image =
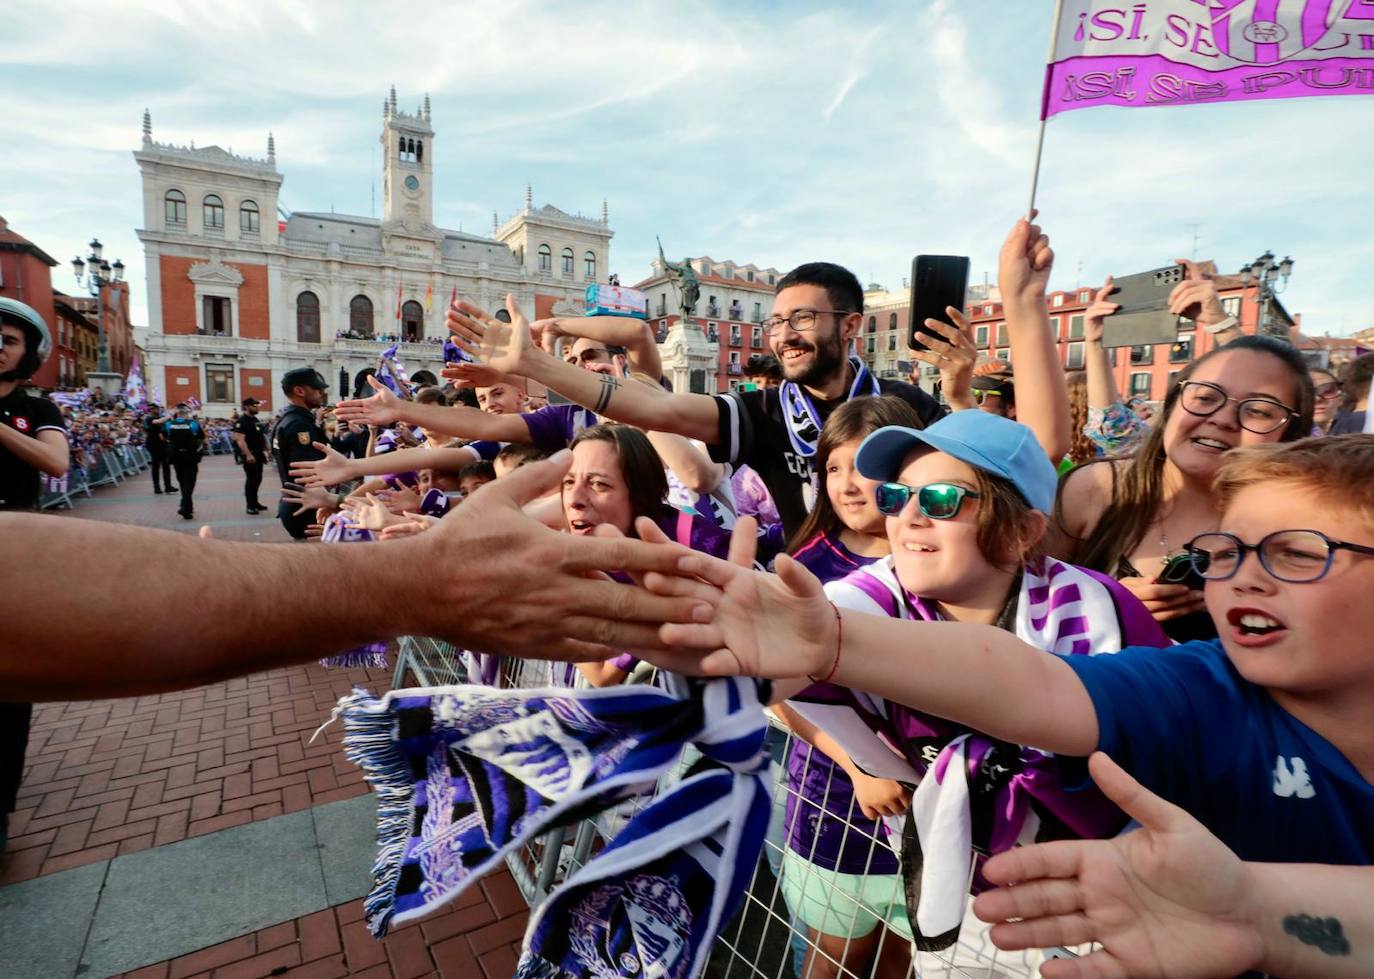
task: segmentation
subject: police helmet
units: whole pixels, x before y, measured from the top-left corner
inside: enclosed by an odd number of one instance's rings
[[[5,380],[30,378],[39,370],[50,354],[52,345],[50,332],[39,314],[28,305],[9,298],[0,298],[0,324],[17,327],[25,333],[26,351],[14,369],[0,377]]]

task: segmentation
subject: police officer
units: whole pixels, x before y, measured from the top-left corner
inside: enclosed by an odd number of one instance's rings
[[[145,444],[150,456],[150,468],[155,494],[178,492],[178,487],[173,485],[170,459],[165,438],[165,426],[170,419],[165,415],[161,406],[149,405],[149,415],[145,422]]]
[[[0,298],[0,510],[36,511],[41,497],[40,473],[59,478],[68,472],[70,453],[65,425],[59,408],[46,398],[28,396],[21,384],[36,373],[51,352],[51,338],[46,325],[35,310],[10,298]],[[0,850],[7,839],[9,813],[14,809],[23,769],[32,709],[31,704],[0,702]]]
[[[317,443],[326,443],[327,436],[317,417],[317,410],[326,403],[327,382],[315,369],[307,367],[290,370],[282,378],[282,390],[290,405],[276,422],[273,439],[273,446],[282,484],[290,483],[290,469],[293,462],[319,460],[324,454],[313,446]],[[278,506],[278,519],[293,538],[303,540],[306,536],[306,528],[314,521],[310,513],[295,516],[296,505],[283,500]]]
[[[181,501],[178,512],[186,521],[194,518],[192,497],[197,479],[199,462],[205,448],[206,432],[197,420],[192,417],[186,404],[178,403],[173,418],[163,426],[169,455],[181,492]]]
[[[257,418],[261,402],[253,398],[245,398],[241,404],[242,411],[232,433],[232,438],[241,456],[245,477],[244,492],[248,515],[255,515],[268,509],[258,501],[258,491],[261,483],[267,443],[262,427]]]

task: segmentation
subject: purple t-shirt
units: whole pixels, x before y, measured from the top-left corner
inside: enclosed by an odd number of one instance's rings
[[[581,431],[598,424],[599,418],[589,410],[575,404],[559,404],[547,406],[521,415],[529,430],[531,443],[548,452],[554,452],[566,448]]]
[[[786,820],[789,847],[820,868],[847,874],[896,874],[899,870],[898,858],[888,846],[872,841],[885,839],[886,831],[882,823],[864,816],[855,799],[852,781],[830,757],[801,739],[793,737],[786,763],[788,786]],[[792,556],[825,583],[842,578],[872,560],[853,554],[834,533],[816,535]]]

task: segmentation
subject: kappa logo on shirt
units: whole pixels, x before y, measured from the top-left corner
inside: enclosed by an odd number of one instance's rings
[[[1276,761],[1274,773],[1273,793],[1280,798],[1296,797],[1300,799],[1307,799],[1315,797],[1315,790],[1311,782],[1304,759],[1298,756],[1286,759],[1280,754]]]

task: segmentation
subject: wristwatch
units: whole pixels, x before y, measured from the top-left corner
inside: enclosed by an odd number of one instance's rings
[[[1229,315],[1222,320],[1216,323],[1209,325],[1204,328],[1207,333],[1214,335],[1230,330],[1239,326],[1239,321],[1237,317],[1233,315]]]

